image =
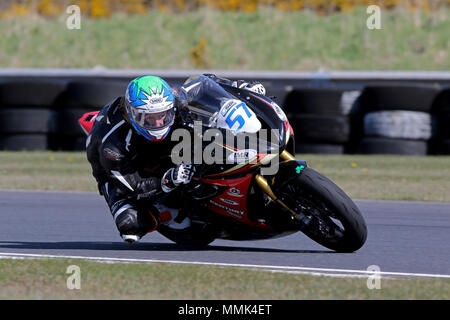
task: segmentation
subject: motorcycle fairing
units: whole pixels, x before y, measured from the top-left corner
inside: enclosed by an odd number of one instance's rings
[[[280,137],[280,145],[279,147],[281,151],[285,149],[290,139],[294,136],[294,132],[287,118],[282,110],[277,110],[278,106],[271,100],[268,97],[243,89],[236,88],[225,84],[220,84],[225,90],[245,102],[258,116],[267,129],[278,129]]]
[[[292,127],[289,122],[289,121],[284,113],[278,105],[274,102],[270,102],[264,97],[260,97],[255,94],[251,93],[250,95],[263,102],[273,109],[273,110],[278,116],[283,123],[285,127],[286,133],[286,144],[288,143],[290,136],[290,135],[294,136],[294,132]]]
[[[278,156],[278,154],[258,154],[252,159],[250,159],[241,163],[236,164],[236,165],[221,172],[213,174],[209,174],[207,177],[211,178],[227,176],[228,175],[234,175],[242,173],[254,168],[262,165],[270,161],[273,157]]]
[[[233,179],[211,179],[203,178],[202,182],[223,187],[227,187],[223,192],[208,200],[206,206],[208,209],[218,214],[235,219],[247,225],[267,230],[273,229],[263,223],[251,220],[248,215],[247,201],[249,188],[253,178],[253,174],[248,174],[242,177]]]
[[[235,135],[241,131],[243,132],[254,133],[258,132],[261,128],[261,124],[256,115],[252,110],[247,107],[243,101],[235,99],[231,99],[227,101],[224,101],[221,108],[214,118],[217,128],[221,128],[229,130]]]

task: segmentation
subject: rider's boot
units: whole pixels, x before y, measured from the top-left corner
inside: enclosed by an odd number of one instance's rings
[[[122,236],[121,234],[122,239],[126,242],[129,243],[133,243],[137,242],[142,238],[138,235],[128,235],[123,234]]]

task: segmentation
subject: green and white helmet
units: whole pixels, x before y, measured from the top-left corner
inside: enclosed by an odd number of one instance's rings
[[[163,140],[168,134],[175,118],[175,109],[174,107],[175,97],[169,84],[160,77],[152,76],[143,76],[135,79],[130,82],[127,88],[125,96],[125,104],[128,116],[132,125],[136,131],[147,139],[154,142]]]

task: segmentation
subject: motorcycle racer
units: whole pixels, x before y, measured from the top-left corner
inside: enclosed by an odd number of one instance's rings
[[[119,97],[104,107],[97,116],[91,132],[86,141],[87,157],[91,165],[93,175],[97,182],[100,194],[104,196],[121,237],[125,241],[131,243],[139,241],[144,235],[155,230],[161,222],[175,229],[187,228],[190,224],[189,217],[177,222],[178,210],[171,208],[166,204],[176,202],[176,191],[178,186],[189,183],[195,171],[192,165],[183,163],[176,166],[172,163],[170,155],[175,142],[171,141],[170,137],[173,131],[185,125],[178,116],[179,99],[177,90],[172,87],[162,78],[148,75],[136,78],[129,83],[124,96]],[[216,82],[230,84],[236,87],[247,89],[265,95],[265,87],[259,82],[233,81],[211,75],[206,75]]]

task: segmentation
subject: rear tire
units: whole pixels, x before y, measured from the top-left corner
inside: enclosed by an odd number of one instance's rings
[[[307,216],[311,215],[312,219],[310,224],[301,231],[313,240],[330,249],[340,252],[352,252],[361,248],[365,242],[367,237],[367,226],[357,206],[345,193],[345,192],[330,180],[314,170],[307,167],[299,176],[287,183],[279,189],[280,193],[280,198],[283,198],[292,209],[292,203],[294,202],[301,207],[302,212]],[[318,229],[322,222],[329,224],[334,224],[333,228],[337,227],[338,232],[334,232],[334,235],[326,234]],[[334,220],[338,220],[340,225],[335,223]],[[301,208],[297,207],[296,211]]]

